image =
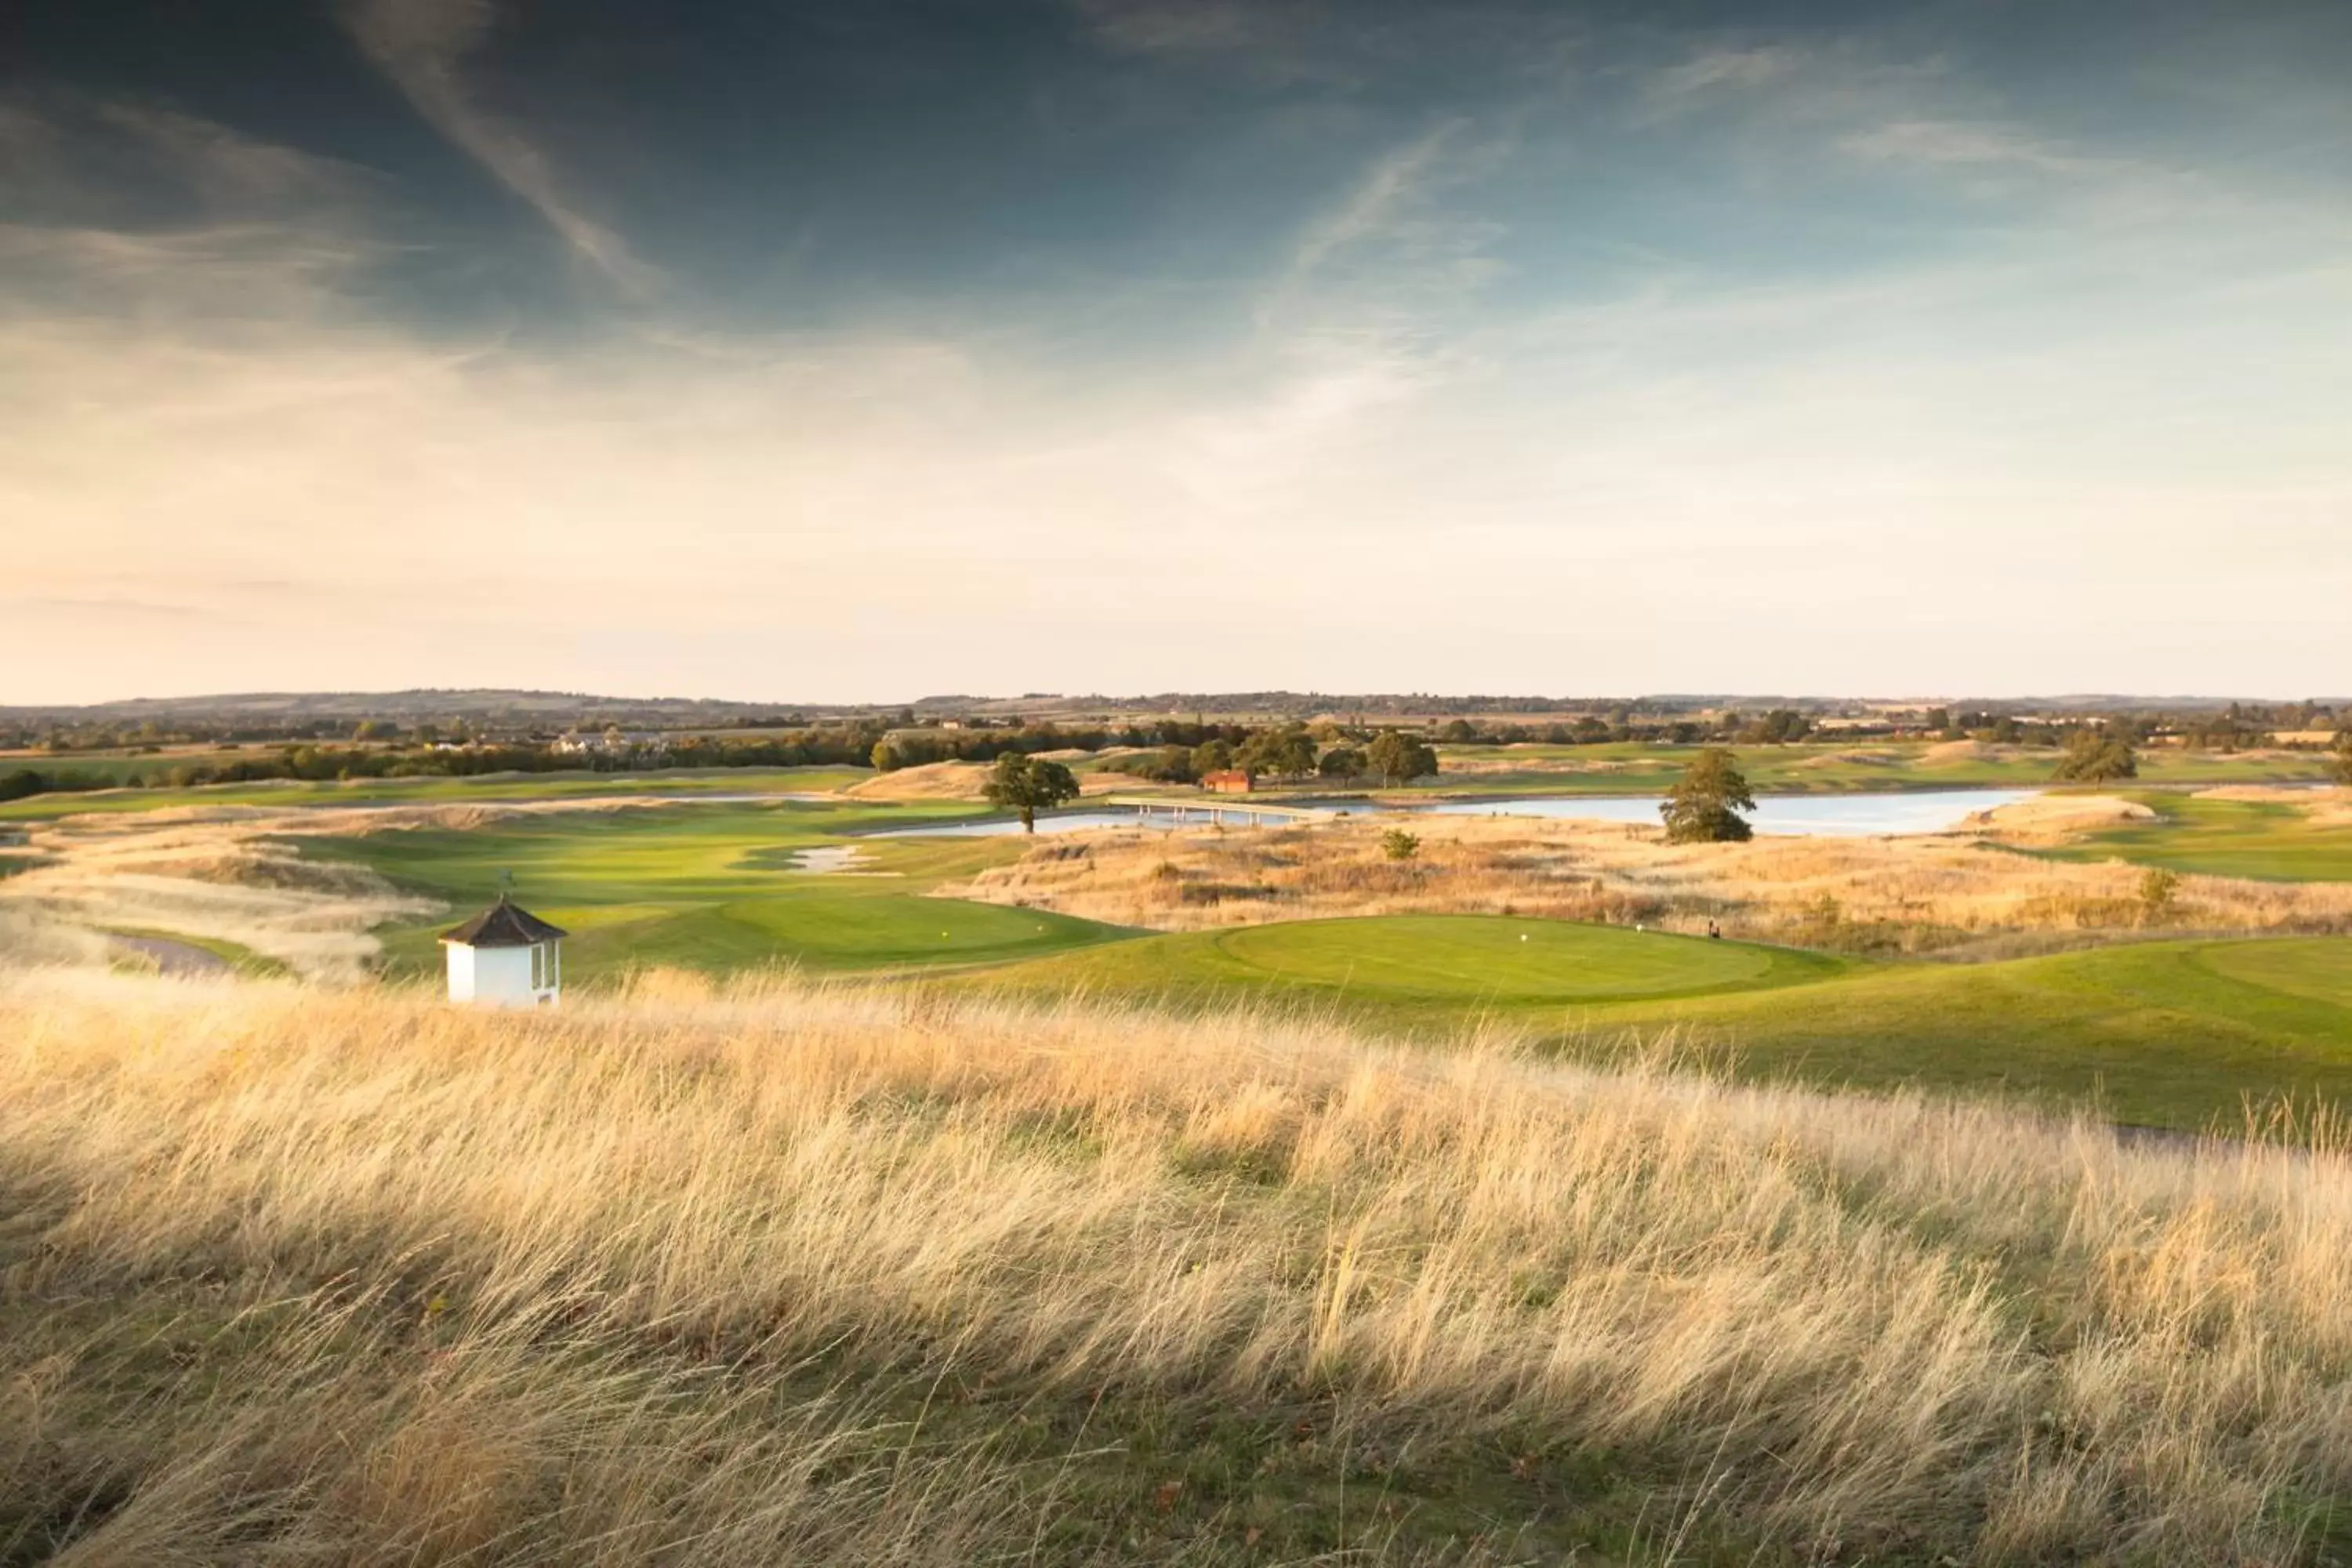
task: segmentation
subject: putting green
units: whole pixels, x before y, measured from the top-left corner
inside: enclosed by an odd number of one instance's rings
[[[982,978],[983,984],[1022,990],[1306,996],[1373,1007],[1412,1021],[1454,1019],[1490,1006],[1526,1007],[1705,994],[1822,978],[1844,969],[1838,960],[1799,952],[1564,921],[1486,916],[1405,916],[1282,922],[1227,931],[1146,937],[1009,967]]]
[[[2352,942],[2323,938],[2211,944],[2198,951],[2198,961],[2206,968],[2234,981],[2352,1010]]]
[[[1359,919],[1262,925],[1220,934],[1215,941],[1223,955],[1279,981],[1365,992],[1407,993],[1418,996],[1493,997],[1549,1001],[1685,993],[1753,983],[1773,968],[1766,950],[1738,944],[1549,921],[1455,916]]]

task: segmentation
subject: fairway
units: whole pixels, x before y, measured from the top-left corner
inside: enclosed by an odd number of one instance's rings
[[[961,808],[879,804],[782,801],[760,805],[679,803],[655,807],[549,814],[466,830],[416,829],[299,841],[307,856],[362,862],[404,889],[446,900],[453,916],[382,929],[388,974],[422,977],[438,967],[437,933],[458,913],[495,897],[510,873],[517,899],[572,934],[566,950],[566,975],[583,983],[644,966],[676,966],[716,973],[784,962],[833,971],[1009,962],[1124,936],[1122,929],[1055,913],[920,896],[940,881],[1023,853],[1011,838],[862,840],[864,875],[813,875],[789,866],[794,848],[841,845],[845,834],[958,815]]]
[[[2098,831],[2078,843],[2043,852],[2053,858],[2081,860],[2120,859],[2184,872],[2282,881],[2352,880],[2352,826],[2319,826],[2297,805],[2282,802],[2215,799],[2143,792],[2130,796],[2158,813],[2155,819]]]

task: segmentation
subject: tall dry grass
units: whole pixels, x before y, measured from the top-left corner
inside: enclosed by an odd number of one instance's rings
[[[1410,823],[1422,848],[1406,863],[1388,860],[1381,837],[1399,819],[1373,816],[1303,828],[1133,830],[1037,845],[1021,860],[938,890],[949,896],[1043,908],[1121,924],[1184,931],[1310,918],[1408,913],[1494,913],[1633,923],[1696,932],[1718,921],[1734,937],[1927,952],[2009,933],[2352,931],[2352,886],[2182,876],[2161,908],[2146,901],[2142,868],[2120,863],[2074,863],[2019,855],[1975,834],[1875,838],[1769,837],[1737,845],[1666,845],[1657,829],[1627,824],[1423,815]]]
[[[2104,1129],[1927,1102],[1739,1089],[1661,1068],[1606,1074],[1545,1064],[1496,1041],[1432,1056],[1372,1046],[1307,1020],[1192,1018],[750,981],[719,992],[656,984],[547,1016],[456,1013],[410,994],[43,973],[0,981],[0,1562],[222,1563],[1560,1561],[1939,1562],[2315,1562],[2352,1479],[2352,1174],[2339,1156],[2246,1147],[2120,1148]]]

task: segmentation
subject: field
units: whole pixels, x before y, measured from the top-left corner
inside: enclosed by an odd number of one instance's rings
[[[1181,1019],[1064,1003],[1035,1009],[936,993],[643,976],[634,990],[535,1017],[453,1013],[414,993],[48,973],[0,981],[0,1560],[104,1563],[2328,1563],[2346,1551],[2352,1460],[2340,1393],[2352,1352],[2352,1174],[2324,1128],[2318,1152],[2120,1144],[2100,1127],[1923,1101],[1735,1089],[1685,1071],[1570,1069],[1489,1046],[1437,1056],[1250,1016]],[[1632,952],[1606,954],[1617,982],[1663,978]]]

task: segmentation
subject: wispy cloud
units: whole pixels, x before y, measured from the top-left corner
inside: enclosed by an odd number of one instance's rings
[[[1378,158],[1335,207],[1307,227],[1292,252],[1288,269],[1291,280],[1304,279],[1334,256],[1367,240],[1392,234],[1398,219],[1423,193],[1448,147],[1465,129],[1465,121],[1454,119],[1439,124]]]
[[[2053,174],[2075,174],[2109,172],[2126,166],[2118,161],[2081,155],[2013,123],[1902,118],[1842,137],[1839,147],[1856,156],[1887,162],[1966,166],[2002,166]]]
[[[1805,67],[1808,58],[1803,51],[1791,46],[1779,44],[1755,47],[1707,47],[1656,74],[1649,84],[1648,96],[1654,108],[1681,108],[1707,97],[1751,91],[1790,79]]]
[[[348,13],[352,31],[368,55],[401,89],[422,117],[535,210],[583,258],[612,281],[633,291],[644,291],[659,279],[656,270],[636,258],[618,234],[584,215],[566,195],[541,149],[483,108],[467,84],[460,68],[488,36],[495,16],[490,0],[354,0]]]

